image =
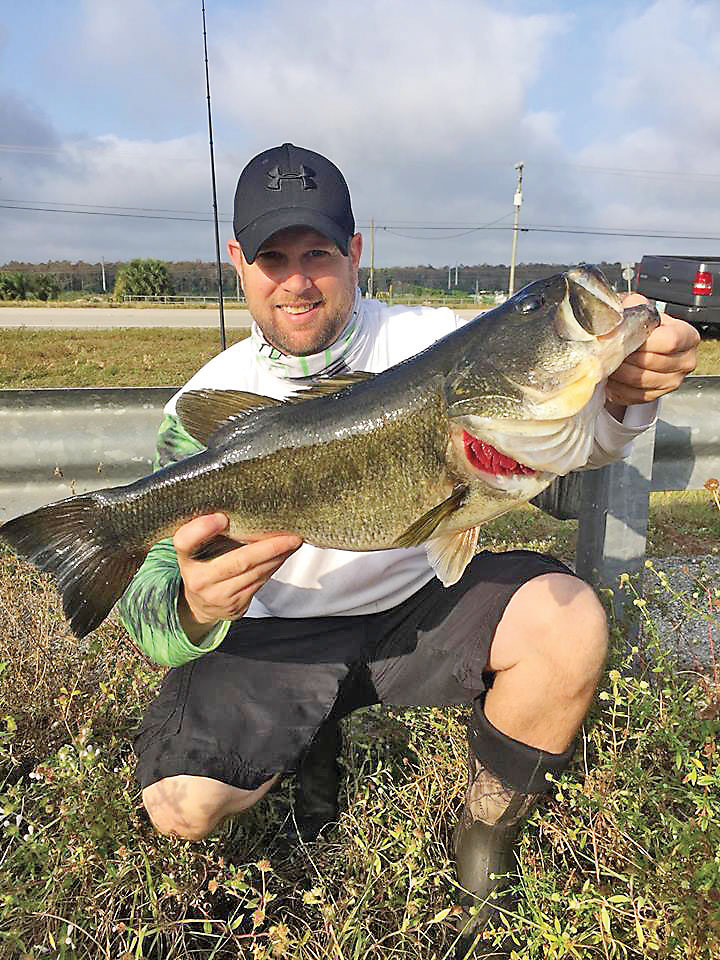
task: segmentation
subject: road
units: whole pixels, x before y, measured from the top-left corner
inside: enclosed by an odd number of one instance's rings
[[[65,329],[107,329],[128,327],[137,328],[215,328],[219,325],[218,313],[215,309],[137,308],[83,308],[11,307],[0,307],[0,328]],[[225,309],[225,324],[227,329],[247,329],[250,325],[250,313],[243,308]],[[469,320],[480,311],[474,309],[459,309],[458,313]]]
[[[164,308],[149,309],[135,308],[92,308],[2,307],[0,311],[0,327],[43,329],[91,329],[172,327],[177,328],[215,328],[219,325],[218,311],[211,309],[192,308],[188,309]],[[225,311],[225,328],[249,328],[250,316],[247,310],[233,308]]]

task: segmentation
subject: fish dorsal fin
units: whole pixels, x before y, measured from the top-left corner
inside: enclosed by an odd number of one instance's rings
[[[207,446],[209,438],[215,431],[226,424],[265,408],[282,405],[283,401],[243,391],[227,390],[191,390],[182,394],[178,399],[176,407],[177,413],[184,428],[201,443]]]
[[[476,551],[479,532],[479,527],[474,527],[460,532],[455,531],[442,534],[430,540],[426,545],[428,560],[438,578],[445,587],[449,587],[459,580],[467,566],[474,556]]]
[[[337,376],[322,379],[306,387],[299,386],[297,391],[283,400],[252,393],[248,391],[203,389],[186,391],[179,397],[175,407],[184,429],[207,447],[210,436],[220,428],[259,410],[282,405],[286,403],[297,403],[330,395],[346,388],[373,378],[375,374],[360,371],[348,372]]]
[[[467,488],[463,486],[458,486],[449,497],[423,515],[417,520],[393,543],[393,547],[410,547],[417,546],[430,539],[440,522],[457,510],[465,496]]]
[[[322,378],[311,384],[306,388],[302,388],[287,398],[291,403],[330,395],[343,389],[374,378],[376,374],[363,371],[349,371],[332,377]]]

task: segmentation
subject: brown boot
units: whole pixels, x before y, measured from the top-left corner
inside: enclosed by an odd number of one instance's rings
[[[453,841],[457,875],[460,884],[468,893],[461,900],[463,907],[475,906],[479,911],[473,915],[466,911],[459,919],[458,928],[462,935],[457,948],[456,957],[507,957],[512,946],[509,942],[502,948],[483,947],[482,932],[492,922],[499,924],[501,910],[512,911],[516,905],[516,897],[510,893],[501,894],[502,888],[512,881],[508,875],[517,872],[514,846],[522,821],[535,805],[541,794],[523,794],[507,788],[468,751],[468,784],[465,806],[455,830]]]
[[[516,873],[515,844],[522,822],[550,786],[545,775],[549,772],[556,776],[570,763],[574,749],[574,742],[563,755],[550,754],[509,738],[491,725],[483,713],[484,696],[474,703],[472,718],[468,726],[468,784],[464,808],[454,834],[454,847],[458,880],[467,893],[461,902],[464,907],[476,906],[476,914],[465,912],[459,919],[458,929],[461,935],[456,948],[456,960],[467,958],[509,958],[512,949],[521,949],[521,936],[514,940],[509,934],[501,946],[494,948],[483,937],[484,930],[492,923],[499,926],[501,910],[513,912],[517,905],[517,896],[502,890],[512,881],[507,875]]]

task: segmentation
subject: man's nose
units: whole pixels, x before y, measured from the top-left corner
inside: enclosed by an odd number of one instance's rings
[[[312,281],[302,270],[298,269],[293,272],[289,273],[282,285],[288,292],[297,293],[302,293],[312,286]]]

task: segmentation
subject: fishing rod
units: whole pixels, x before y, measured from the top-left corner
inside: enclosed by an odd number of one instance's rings
[[[207,42],[205,7],[205,2],[202,0],[203,35],[207,99],[210,158],[212,187],[213,207],[216,254],[221,346],[222,350],[226,349],[222,272],[220,252],[215,167],[212,125]]]

